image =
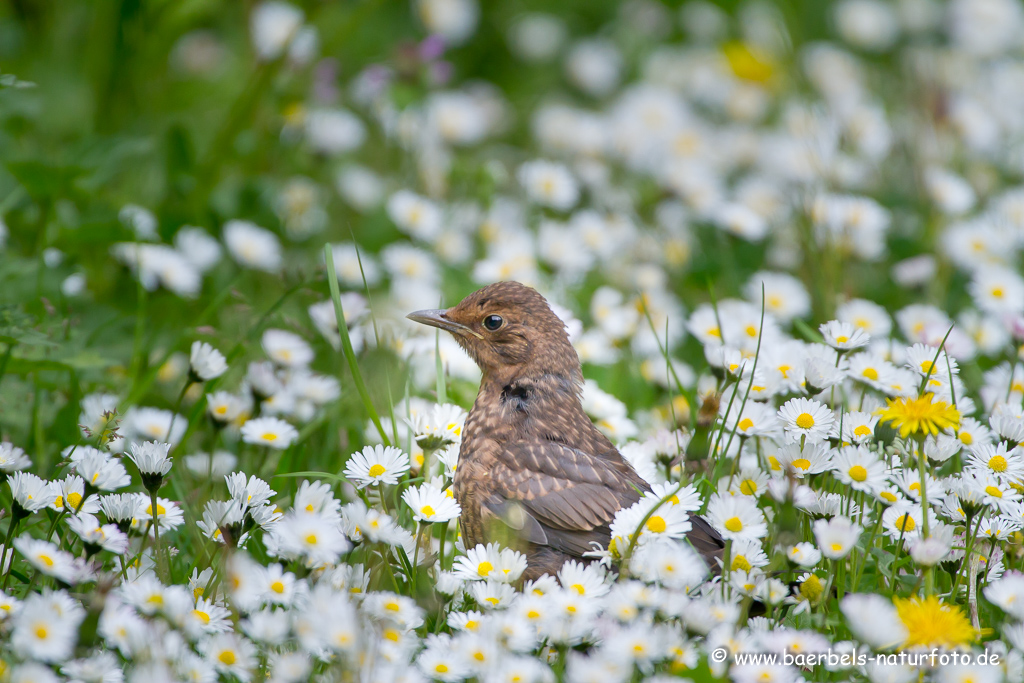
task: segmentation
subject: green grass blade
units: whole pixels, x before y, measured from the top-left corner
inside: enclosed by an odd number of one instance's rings
[[[391,445],[390,439],[384,429],[379,416],[369,396],[367,389],[357,362],[345,319],[340,297],[340,293],[333,256],[330,244],[324,244],[324,253],[328,276],[328,284],[335,311],[344,354],[347,360],[356,388],[367,411],[384,444]]]

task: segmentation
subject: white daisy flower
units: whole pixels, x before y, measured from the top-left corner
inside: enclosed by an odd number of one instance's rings
[[[7,474],[26,469],[31,465],[31,461],[25,453],[23,449],[15,446],[9,442],[0,442],[0,473]]]
[[[90,514],[83,514],[68,518],[68,527],[81,538],[87,549],[88,554],[101,549],[120,555],[128,549],[128,537],[114,524],[101,525],[97,518]]]
[[[841,448],[833,459],[831,466],[836,477],[845,484],[858,491],[872,492],[882,489],[886,484],[886,465],[875,453],[864,446],[846,446]]]
[[[527,567],[526,556],[510,548],[501,548],[496,543],[485,545],[478,545],[474,548],[467,551],[466,555],[456,559],[453,569],[457,576],[466,580],[486,580],[490,579],[510,583],[515,582],[520,577]]]
[[[580,192],[577,181],[564,165],[544,160],[536,160],[521,164],[517,176],[530,199],[539,204],[561,211],[568,211],[578,202]]]
[[[282,450],[288,448],[298,436],[298,431],[290,424],[278,418],[272,417],[261,417],[246,421],[241,428],[241,436],[245,443],[264,446],[275,449]]]
[[[788,436],[792,439],[798,441],[804,439],[812,444],[826,439],[835,420],[834,414],[827,406],[814,400],[803,398],[794,398],[784,404],[778,411],[778,415]]]
[[[190,367],[193,375],[203,381],[207,381],[223,375],[227,371],[228,367],[226,360],[222,353],[206,342],[194,341],[190,350]]]
[[[837,350],[847,351],[866,346],[870,341],[870,337],[866,332],[850,323],[833,320],[820,326],[819,330],[824,338],[826,344]]]
[[[822,443],[805,444],[802,448],[799,444],[790,443],[780,448],[776,453],[772,465],[778,465],[780,469],[800,479],[810,475],[826,471],[832,467],[832,452]]]
[[[996,445],[981,443],[974,446],[971,450],[966,467],[977,470],[1012,481],[1020,480],[1024,474],[1024,454],[1016,447],[1011,447],[1004,441]]]
[[[170,444],[151,441],[142,444],[132,443],[129,457],[139,470],[144,479],[148,476],[160,479],[172,469],[172,459],[168,456]]]
[[[723,497],[716,494],[711,497],[705,519],[727,540],[755,540],[767,535],[767,524],[763,514],[753,499],[745,496],[741,497],[733,496]]]
[[[875,338],[885,338],[890,334],[892,327],[892,322],[889,314],[885,308],[871,301],[860,299],[852,299],[839,305],[836,311],[836,317],[839,321],[850,323]]]
[[[262,345],[264,350],[273,362],[280,366],[290,368],[301,368],[307,366],[314,358],[313,350],[303,338],[294,333],[278,329],[267,329],[262,336]]]
[[[271,273],[277,272],[281,268],[282,259],[280,242],[273,233],[251,222],[242,220],[229,220],[223,227],[223,237],[228,250],[233,259],[242,266]]]
[[[811,568],[817,565],[821,561],[822,553],[811,542],[800,542],[790,547],[787,551],[787,556],[789,560],[802,567],[807,568]]]
[[[862,444],[870,442],[873,438],[875,425],[879,422],[879,417],[868,412],[852,411],[843,414],[841,419],[842,427],[841,442],[848,444]]]
[[[436,238],[442,228],[443,216],[441,210],[436,203],[413,192],[406,190],[400,190],[389,198],[386,206],[389,217],[401,231],[418,239],[431,242]]]
[[[408,488],[403,494],[402,499],[410,508],[416,521],[425,523],[446,522],[457,517],[461,514],[461,509],[458,503],[452,497],[448,497],[444,491],[428,483],[415,487]]]
[[[837,515],[830,520],[819,519],[814,522],[813,529],[815,537],[822,554],[827,558],[834,560],[846,557],[852,550],[862,531],[861,527],[842,515]]]
[[[410,468],[410,461],[408,456],[399,449],[391,446],[374,445],[365,447],[360,451],[351,455],[344,472],[345,477],[357,487],[362,488],[374,484],[396,484],[399,480]]]
[[[467,414],[461,407],[451,404],[434,405],[429,411],[420,410],[414,413],[407,421],[419,446],[426,450],[436,450],[461,441],[461,435]]]
[[[34,539],[27,535],[22,535],[15,539],[12,544],[17,551],[36,569],[44,574],[55,578],[66,584],[74,584],[81,574],[81,570],[72,554],[61,550],[55,545],[45,541]]]
[[[248,683],[258,664],[255,646],[248,640],[240,635],[229,632],[214,635],[208,639],[201,640],[200,647],[203,654],[209,663],[221,674],[238,678],[243,683]]]
[[[17,471],[7,479],[15,505],[15,513],[23,516],[42,509],[51,505],[55,502],[57,494],[53,491],[47,481],[32,473]]]

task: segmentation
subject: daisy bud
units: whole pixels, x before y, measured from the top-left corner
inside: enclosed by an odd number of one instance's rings
[[[172,462],[168,455],[170,444],[153,441],[142,444],[132,444],[130,458],[136,465],[139,470],[144,487],[151,493],[157,491],[161,486],[165,476],[170,470],[172,466]]]
[[[13,500],[12,513],[13,520],[19,520],[52,504],[56,498],[56,494],[51,489],[48,482],[33,474],[25,472],[16,472],[8,480]]]

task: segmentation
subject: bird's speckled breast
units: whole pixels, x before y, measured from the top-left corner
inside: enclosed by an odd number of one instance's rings
[[[464,544],[468,548],[486,542],[481,498],[487,496],[487,482],[488,470],[495,463],[497,452],[503,440],[507,438],[510,428],[505,419],[499,392],[497,394],[485,384],[481,389],[464,425],[462,443],[460,449],[459,463],[454,476],[453,491],[456,499],[461,507],[460,526]]]

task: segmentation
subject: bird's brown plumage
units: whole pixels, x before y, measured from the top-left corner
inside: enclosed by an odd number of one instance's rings
[[[581,558],[595,543],[606,546],[610,538],[609,525],[619,509],[633,504],[649,486],[587,417],[580,400],[582,377],[580,362],[561,321],[538,292],[517,282],[501,282],[480,289],[451,309],[410,313],[410,319],[448,330],[483,370],[480,390],[464,427],[459,463],[454,480],[454,494],[462,508],[461,525],[466,547],[497,540],[517,540],[528,554],[527,579],[555,573],[567,559]],[[694,517],[689,539],[706,560],[722,554],[722,538],[700,517]]]

